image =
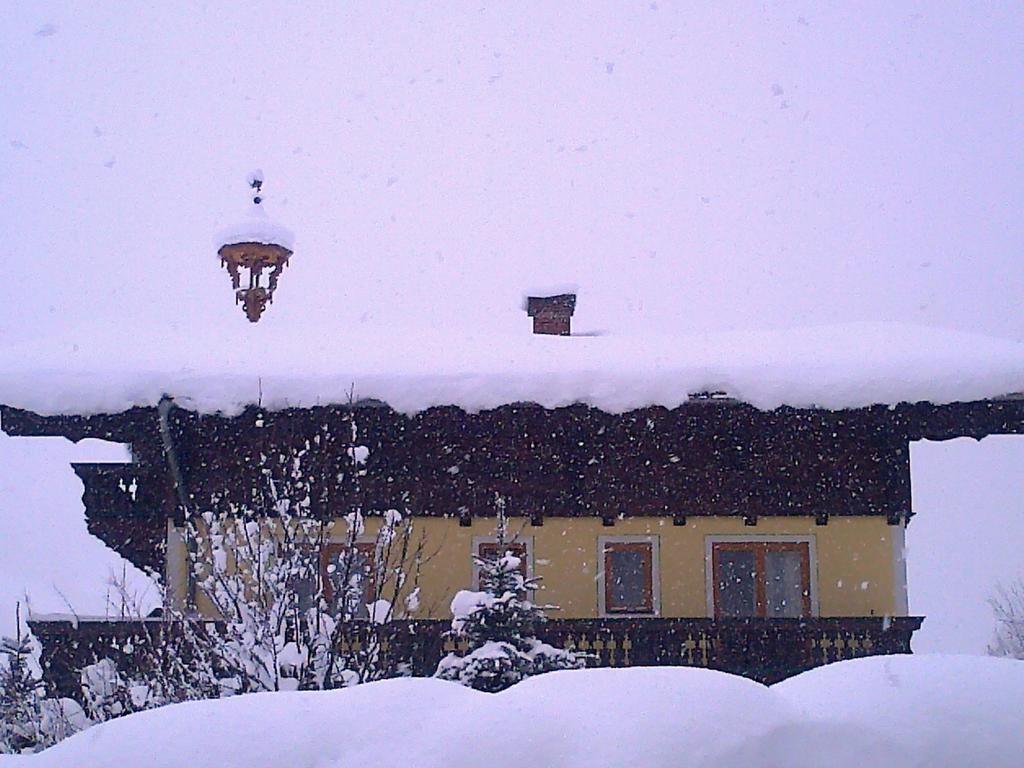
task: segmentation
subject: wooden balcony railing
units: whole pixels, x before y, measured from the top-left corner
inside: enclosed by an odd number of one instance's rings
[[[591,655],[590,666],[699,666],[735,673],[769,684],[817,666],[843,659],[882,654],[910,653],[911,636],[924,620],[919,617],[847,617],[806,619],[569,619],[548,621],[539,632],[541,639],[558,646],[580,650]],[[353,625],[341,641],[341,652],[359,652],[375,645],[381,663],[396,674],[431,675],[443,653],[464,649],[464,645],[445,635],[449,622],[423,620],[391,623],[383,626]]]
[[[538,635],[549,643],[590,653],[589,665],[603,667],[650,666],[699,666],[738,674],[769,684],[814,667],[840,660],[873,655],[910,653],[911,636],[924,620],[920,617],[845,617],[801,619],[738,619],[718,620],[698,618],[615,619],[558,619],[545,623]],[[50,689],[67,696],[79,696],[78,669],[102,657],[110,657],[123,669],[130,668],[146,643],[158,641],[167,624],[158,620],[136,621],[46,621],[31,621],[31,627],[43,645],[42,662]],[[404,620],[381,625],[353,621],[338,641],[342,655],[373,656],[385,675],[431,676],[444,653],[465,648],[446,634],[450,624],[442,620]]]

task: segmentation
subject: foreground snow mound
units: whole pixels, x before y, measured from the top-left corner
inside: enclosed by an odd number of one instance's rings
[[[27,757],[8,758],[11,767],[62,766],[81,768],[107,768],[118,765],[157,768],[325,768],[352,765],[391,765],[390,756],[406,745],[423,743],[426,728],[438,724],[429,715],[457,711],[480,694],[456,685],[430,679],[398,679],[332,692],[258,693],[220,700],[189,702],[147,711],[98,725],[39,754]],[[0,758],[1,768],[10,768],[4,757]]]
[[[848,728],[852,731],[871,732],[871,737],[897,743],[906,751],[907,759],[893,764],[934,768],[978,765],[987,767],[1024,765],[1024,662],[1011,659],[944,655],[919,655],[864,658],[831,665],[804,673],[774,686],[772,691],[801,710],[805,722],[822,729]],[[878,765],[869,760],[856,765]],[[787,762],[787,767],[804,764]]]
[[[795,709],[779,703],[768,688],[747,679],[708,670],[662,667],[554,672],[530,678],[498,695],[482,694],[484,701],[473,701],[474,709],[465,713],[467,728],[451,722],[436,765],[521,768],[525,766],[570,766],[574,768],[652,768],[714,765],[721,751],[760,737],[795,717]],[[419,755],[419,765],[435,765]]]
[[[187,703],[136,715],[93,728],[35,756],[0,758],[0,768],[92,767],[122,765],[170,768],[337,768],[352,765],[446,767],[683,768],[857,767],[1018,766],[1024,750],[1024,663],[990,658],[926,656],[877,658],[837,663],[769,688],[725,673],[683,668],[633,668],[557,672],[530,679],[500,694],[486,694],[434,679],[393,680],[335,692],[260,694],[219,701]]]

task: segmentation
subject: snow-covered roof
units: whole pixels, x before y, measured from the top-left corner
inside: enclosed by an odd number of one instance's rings
[[[204,412],[235,412],[255,402],[270,408],[346,403],[350,397],[381,400],[406,413],[438,405],[456,405],[472,411],[515,402],[535,402],[549,408],[582,402],[614,413],[654,404],[675,407],[696,393],[720,392],[763,409],[784,405],[833,409],[923,401],[938,403],[984,399],[1024,391],[1024,344],[953,331],[885,323],[867,323],[786,330],[693,335],[660,333],[608,332],[559,337],[533,335],[522,310],[495,313],[494,322],[469,327],[405,326],[369,322],[323,327],[312,321],[301,334],[288,324],[276,325],[272,315],[249,332],[209,330],[204,333],[167,329],[125,329],[114,334],[81,328],[70,338],[29,341],[0,350],[0,403],[45,414],[116,412],[138,405],[155,405],[166,392],[184,407]]]
[[[561,6],[433,4],[422,13],[348,10],[305,14],[262,2],[197,17],[174,4],[135,4],[112,15],[102,4],[51,13],[43,36],[37,3],[11,10],[0,34],[0,66],[7,89],[0,152],[0,221],[5,247],[0,293],[0,401],[48,412],[114,410],[170,393],[196,408],[229,410],[260,398],[268,405],[342,400],[349,387],[408,411],[444,401],[476,408],[524,398],[550,405],[580,401],[610,409],[682,401],[691,390],[719,389],[755,404],[848,405],[879,401],[993,396],[1022,388],[1017,347],[887,325],[745,333],[735,329],[827,325],[874,317],[1021,337],[1019,232],[1019,153],[1015,39],[1020,12],[937,10],[909,22],[886,9],[828,8],[808,15],[653,3],[590,5],[571,15]],[[250,328],[216,252],[229,239],[272,240],[295,250],[262,320]],[[521,298],[564,290],[579,285],[573,331],[604,334],[566,339],[532,338]],[[266,167],[266,213],[295,231],[295,242],[267,222],[233,223],[251,198],[244,174],[257,163]],[[985,109],[964,109],[964,93]]]

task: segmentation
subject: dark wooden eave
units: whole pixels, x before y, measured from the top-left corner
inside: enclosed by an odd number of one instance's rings
[[[983,400],[937,404],[926,402],[879,405],[847,409],[794,408],[785,406],[769,411],[761,411],[737,400],[706,395],[694,395],[690,402],[670,411],[674,413],[699,413],[709,405],[732,407],[742,411],[764,414],[766,418],[785,414],[800,418],[834,422],[838,425],[858,423],[885,424],[906,440],[942,440],[964,437],[979,439],[993,434],[1024,434],[1024,394],[1014,394]],[[0,404],[0,429],[12,436],[60,436],[76,442],[89,438],[132,444],[143,438],[158,440],[157,408],[153,407],[136,407],[122,412],[87,415],[41,415],[31,411]],[[347,406],[318,406],[311,408],[283,409],[275,413],[346,411]],[[438,406],[406,419],[414,420],[436,412],[462,411],[453,406]],[[355,404],[355,409],[378,408],[390,410],[386,404],[376,400],[366,400]],[[244,413],[234,417],[207,415],[202,419],[239,420],[259,409],[251,405]],[[647,412],[668,412],[665,408],[655,406],[622,414],[623,419]],[[509,409],[541,408],[529,403],[515,403],[488,412]],[[569,409],[585,408],[589,411],[601,411],[583,406],[570,406]],[[541,410],[563,411],[567,408]]]
[[[234,417],[199,414],[179,408],[169,410],[169,432],[184,482],[185,500],[196,511],[227,503],[251,505],[262,456],[285,456],[308,447],[303,470],[312,484],[310,514],[332,518],[358,507],[367,512],[396,508],[421,516],[455,516],[465,521],[493,514],[496,492],[507,498],[509,511],[541,524],[545,517],[599,516],[611,525],[620,517],[662,515],[680,519],[708,515],[743,515],[754,526],[759,517],[785,515],[812,516],[826,524],[829,516],[876,515],[895,523],[911,516],[909,442],[1024,433],[1024,400],[1016,398],[938,405],[923,403],[832,411],[786,408],[764,411],[726,398],[701,398],[674,409],[651,407],[615,415],[582,405],[553,409],[519,403],[473,414],[454,407],[435,407],[409,417],[379,403],[266,411],[253,407]],[[166,520],[184,515],[162,446],[157,408],[135,408],[122,413],[87,416],[44,416],[0,405],[3,430],[9,434],[109,439],[131,445],[132,465],[75,465],[85,487],[84,499],[90,530],[139,566],[159,565]],[[366,465],[354,466],[347,456],[353,416],[358,424],[359,442],[370,450]]]
[[[75,442],[88,438],[130,444],[146,438],[159,440],[157,409],[152,407],[136,407],[119,413],[87,415],[40,415],[28,410],[0,405],[0,429],[11,436],[60,436]]]
[[[1001,434],[1024,434],[1024,395],[1010,395],[1002,398],[969,402],[957,402],[940,405],[928,403],[905,404],[892,408],[894,426],[908,441],[927,440],[939,441],[961,437],[970,437],[979,440],[987,436]]]
[[[135,464],[101,463],[73,463],[72,467],[83,483],[83,502],[89,532],[143,570],[159,572],[163,569],[167,514],[161,499],[152,497],[152,483],[147,483]]]

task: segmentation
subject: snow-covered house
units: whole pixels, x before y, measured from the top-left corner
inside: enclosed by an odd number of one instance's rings
[[[493,549],[495,504],[504,504],[525,569],[544,580],[543,602],[560,606],[544,630],[552,640],[587,650],[603,665],[684,664],[723,668],[769,682],[822,663],[862,655],[910,651],[911,636],[923,618],[908,615],[904,539],[913,509],[908,448],[912,441],[1024,432],[1024,354],[1015,343],[936,330],[884,324],[712,336],[593,334],[531,333],[525,303],[505,327],[475,327],[472,333],[363,328],[357,337],[315,332],[297,342],[294,328],[260,325],[258,342],[219,337],[119,336],[116,345],[85,338],[74,349],[36,344],[7,359],[0,374],[1,428],[10,435],[59,435],[74,440],[90,437],[130,444],[130,464],[77,464],[90,531],[138,566],[162,573],[180,601],[211,615],[189,584],[183,518],[248,494],[271,456],[302,456],[305,513],[339,523],[319,554],[329,584],[332,559],[354,543],[372,561],[374,533],[389,509],[411,519],[426,557],[397,600],[418,589],[403,620],[389,623],[389,654],[428,674],[442,652],[452,596],[475,582],[470,555]],[[117,653],[115,639],[132,629],[117,623],[35,621],[53,681],[73,688],[73,668],[94,653]],[[356,510],[366,519],[355,540],[341,521]]]

